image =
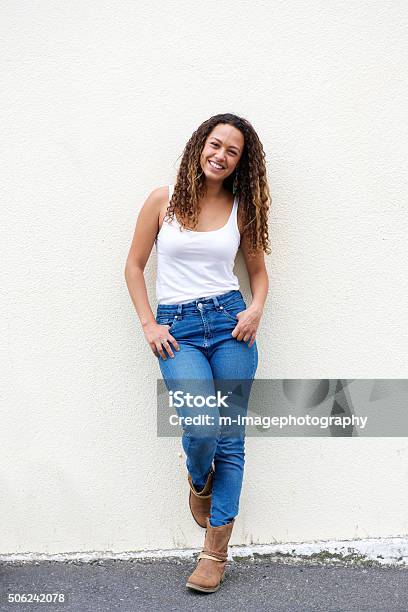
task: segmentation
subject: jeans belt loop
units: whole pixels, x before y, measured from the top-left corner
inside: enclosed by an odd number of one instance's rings
[[[182,304],[178,304],[177,309],[176,319],[179,320],[183,319],[182,318]]]
[[[217,311],[220,310],[221,307],[220,306],[218,300],[216,296],[213,296],[212,299],[215,306],[215,308]]]

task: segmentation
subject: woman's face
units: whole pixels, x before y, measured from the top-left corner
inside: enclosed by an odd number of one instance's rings
[[[244,137],[240,130],[229,124],[218,124],[210,133],[205,142],[200,158],[200,165],[208,181],[222,181],[234,171],[242,155],[244,144]]]

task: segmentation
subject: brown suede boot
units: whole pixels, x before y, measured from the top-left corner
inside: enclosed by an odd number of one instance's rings
[[[202,592],[209,593],[217,591],[224,578],[224,571],[227,559],[228,544],[234,524],[234,520],[226,525],[214,527],[211,526],[207,517],[207,526],[203,551],[199,554],[197,567],[188,579],[186,586],[191,589]]]
[[[206,527],[206,519],[210,516],[210,512],[212,489],[213,470],[211,470],[209,474],[204,488],[198,494],[194,487],[190,473],[188,476],[188,481],[190,486],[189,501],[189,506],[192,514],[197,524],[204,528]]]

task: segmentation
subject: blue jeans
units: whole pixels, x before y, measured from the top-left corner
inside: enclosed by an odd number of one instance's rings
[[[231,334],[238,321],[236,314],[247,308],[240,290],[232,290],[215,297],[199,298],[186,304],[171,305],[159,304],[157,308],[156,323],[168,325],[170,334],[177,340],[181,350],[177,351],[171,346],[175,358],[168,356],[166,360],[158,356],[159,366],[168,391],[180,389],[180,380],[184,391],[189,387],[188,379],[193,380],[194,389],[187,389],[194,394],[217,395],[217,391],[223,392],[222,380],[241,380],[246,383],[246,392],[240,394],[239,414],[246,415],[250,389],[258,364],[258,354],[256,340],[250,348],[247,342],[237,340]],[[228,427],[219,425],[220,407],[202,406],[199,411],[213,417],[213,424],[203,426],[183,423],[182,445],[186,455],[186,465],[197,491],[203,487],[214,463],[213,487],[210,521],[211,526],[225,525],[235,518],[238,513],[244,466],[245,428],[234,428],[234,434],[228,433]],[[192,408],[176,408],[178,416],[192,415]]]

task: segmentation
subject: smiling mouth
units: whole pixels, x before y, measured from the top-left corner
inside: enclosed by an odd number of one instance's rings
[[[225,169],[221,166],[217,164],[211,160],[208,161],[208,162],[212,169],[213,169],[219,172],[220,171],[224,170]]]

